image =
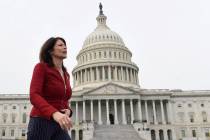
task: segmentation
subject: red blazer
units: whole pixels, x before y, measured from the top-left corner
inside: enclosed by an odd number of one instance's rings
[[[68,100],[71,98],[72,92],[70,84],[69,75],[67,72],[64,72],[65,81],[66,85],[66,91],[65,88],[64,82],[59,72],[56,68],[48,66],[48,64],[43,62],[36,64],[35,68],[34,69],[32,78],[30,86],[30,101],[33,106],[32,110],[31,111],[30,116],[38,116],[43,117],[49,120],[54,112],[59,111],[63,109],[70,109],[72,115],[72,111],[68,105]]]

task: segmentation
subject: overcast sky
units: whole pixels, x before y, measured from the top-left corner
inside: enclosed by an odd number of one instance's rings
[[[59,36],[64,37],[67,42],[68,48],[68,57],[64,62],[70,73],[76,64],[76,56],[81,48],[84,40],[96,27],[96,17],[99,11],[98,4],[102,1],[104,14],[107,16],[107,23],[110,28],[122,37],[126,45],[133,54],[132,61],[138,65],[139,71],[140,87],[150,89],[172,89],[195,90],[201,90],[210,89],[210,29],[210,0],[120,0],[87,0],[89,1],[81,0],[1,0],[0,3],[0,87],[0,93],[28,94],[30,82],[34,66],[38,61],[39,50],[44,41],[52,36]]]

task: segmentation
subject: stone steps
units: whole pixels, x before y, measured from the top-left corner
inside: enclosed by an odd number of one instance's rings
[[[94,135],[93,139],[90,140],[142,140],[134,129],[132,125],[96,125],[95,128]]]

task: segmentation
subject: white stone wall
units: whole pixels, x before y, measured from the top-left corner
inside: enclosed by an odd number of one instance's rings
[[[206,96],[205,97],[201,96],[193,97],[189,96],[181,97],[172,96],[167,99],[163,97],[152,95],[148,97],[149,92],[138,96],[141,97],[141,104],[142,120],[146,120],[145,101],[147,101],[148,112],[149,116],[149,120],[147,123],[147,127],[158,135],[162,130],[164,134],[171,130],[173,137],[177,140],[184,138],[193,138],[192,132],[195,131],[195,137],[200,138],[204,138],[210,130],[210,97]],[[19,99],[12,95],[10,97],[4,100],[0,99],[0,139],[5,138],[22,138],[22,131],[27,132],[27,126],[29,119],[29,115],[31,108],[30,102],[26,99]],[[122,102],[121,98],[127,99],[125,101],[126,122],[129,124],[131,123],[131,111],[130,100],[129,98],[134,95],[117,95],[110,96],[106,96],[100,97],[101,103],[101,115],[103,124],[107,124],[107,118],[106,101],[105,99],[109,98],[109,114],[113,114],[115,117],[114,104],[114,99],[117,98],[117,108],[118,120],[119,124],[122,124]],[[71,107],[73,111],[72,121],[74,122],[74,126],[72,129],[74,132],[75,137],[79,137],[79,130],[82,130],[83,114],[83,101],[84,97],[82,96],[76,99],[73,96],[71,103]],[[91,110],[90,103],[93,99],[93,119],[95,124],[99,123],[98,122],[98,100],[94,98],[90,100],[86,99],[86,120],[91,120]],[[134,121],[139,119],[138,98],[137,97],[132,99],[133,103],[133,107]],[[165,117],[166,124],[163,124],[162,119],[161,106],[159,101],[163,100],[164,117]],[[156,118],[158,123],[154,124],[154,120],[153,99],[155,103]],[[78,124],[76,124],[76,102],[78,102]],[[23,113],[27,113],[27,119],[26,123],[23,123]],[[6,124],[3,121],[3,113],[8,115]],[[190,113],[194,113],[194,122],[190,122]],[[204,123],[202,113],[205,110],[207,119]],[[12,123],[12,114],[16,115],[15,123]],[[180,112],[184,115],[182,121],[180,121],[180,116],[178,115]],[[2,131],[5,130],[5,135],[6,136],[2,137]],[[14,136],[11,136],[11,131],[14,130]],[[169,101],[171,104],[172,110],[170,110]],[[14,105],[17,109],[12,109]],[[27,108],[23,109],[25,105]],[[170,119],[171,116],[173,120]],[[7,107],[7,109],[4,108]]]

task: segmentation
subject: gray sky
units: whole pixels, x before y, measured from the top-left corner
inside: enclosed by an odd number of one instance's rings
[[[132,60],[139,66],[139,71],[140,86],[143,88],[154,89],[170,89],[199,90],[210,89],[210,30],[210,0],[132,0],[100,0],[93,0],[86,1],[78,0],[1,0],[0,3],[0,67],[0,93],[13,93],[17,94],[22,93],[28,94],[31,77],[34,66],[38,61],[39,50],[44,41],[52,36],[61,36],[66,39],[68,47],[68,57],[64,62],[70,73],[76,63],[76,56],[82,47],[83,42],[89,33],[90,33],[96,28],[96,17],[98,14],[98,3],[102,1],[104,13],[107,17],[107,23],[110,28],[121,36],[127,46],[133,54]]]

